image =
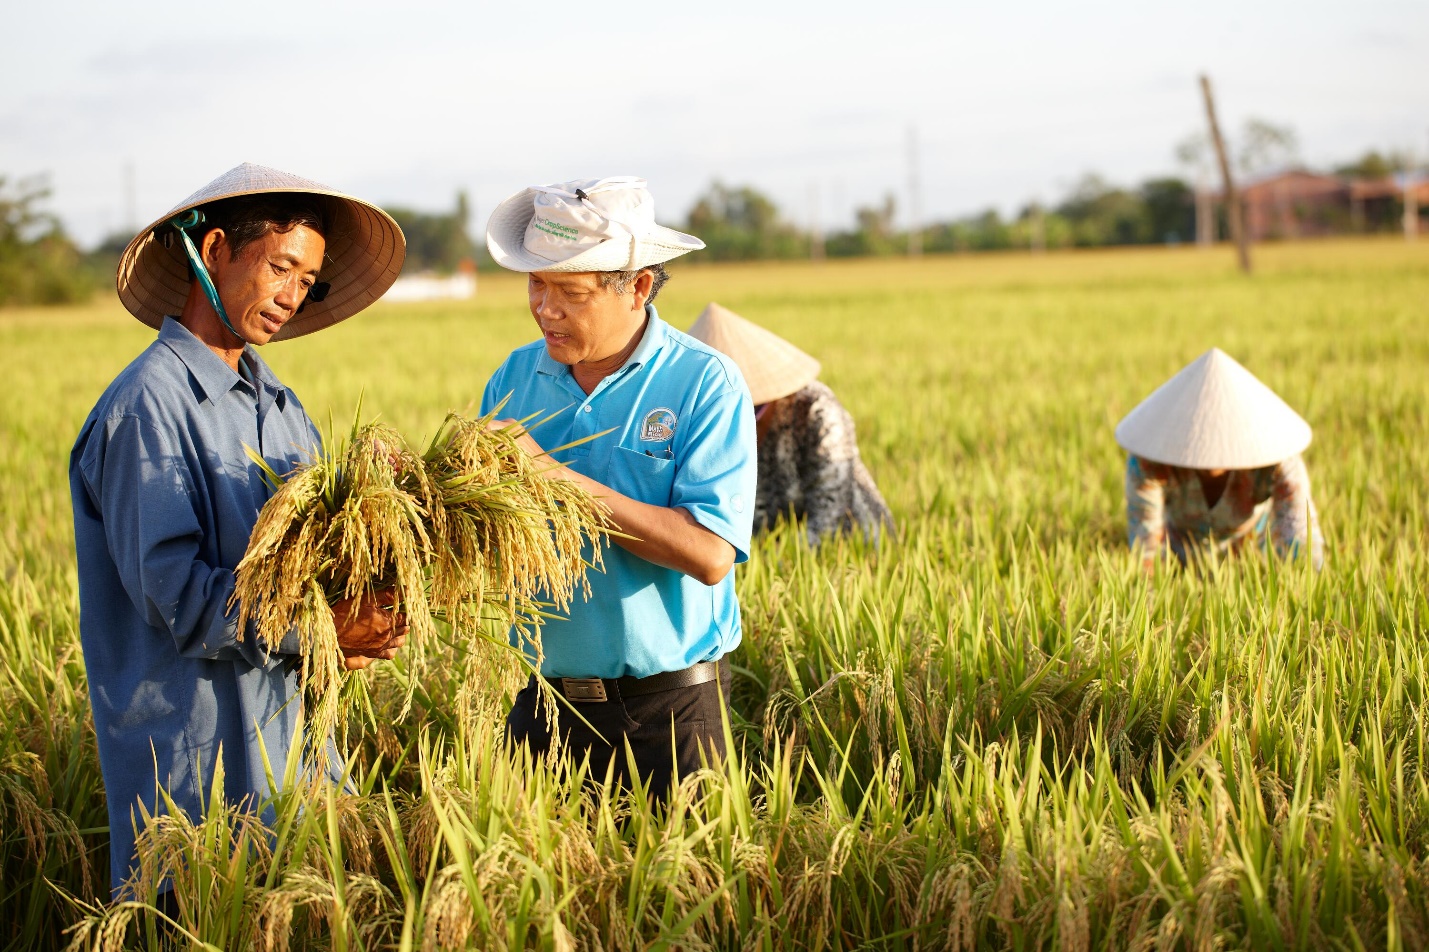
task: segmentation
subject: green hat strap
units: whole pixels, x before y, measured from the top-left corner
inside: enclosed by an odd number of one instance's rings
[[[242,341],[247,341],[236,330],[229,320],[212,279],[186,229],[197,227],[205,221],[204,213],[198,209],[192,209],[172,219],[168,222],[178,232],[193,273],[200,285],[207,299],[225,327]]]

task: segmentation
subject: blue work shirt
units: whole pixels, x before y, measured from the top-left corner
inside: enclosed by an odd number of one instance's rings
[[[753,410],[748,388],[732,360],[661,321],[653,306],[647,306],[647,324],[640,343],[625,364],[586,395],[568,367],[551,358],[541,340],[514,351],[487,384],[481,405],[485,414],[511,394],[501,416],[521,419],[556,414],[531,434],[543,447],[554,448],[611,429],[607,435],[553,455],[573,469],[626,496],[651,505],[684,508],[700,523],[736,549],[736,562],[747,561],[751,535],[757,463]],[[567,618],[548,621],[541,632],[546,676],[591,677],[649,676],[720,657],[740,643],[741,625],[732,572],[710,587],[678,571],[653,564],[612,544],[605,552],[605,573],[590,573],[591,594],[586,600],[577,595]]]
[[[270,794],[263,758],[265,748],[275,779],[281,780],[298,722],[300,699],[296,640],[289,638],[268,653],[251,632],[239,642],[235,611],[226,608],[235,584],[234,569],[244,554],[255,519],[272,491],[244,448],[259,450],[276,473],[286,473],[311,458],[320,439],[301,405],[249,346],[242,357],[251,381],[237,373],[174,318],[166,319],[156,340],[111,383],[83,425],[69,460],[78,564],[81,638],[110,820],[112,882],[116,893],[134,862],[134,831],[140,801],[151,815],[162,812],[156,782],[192,817],[200,817],[221,746],[227,802],[252,807]]]

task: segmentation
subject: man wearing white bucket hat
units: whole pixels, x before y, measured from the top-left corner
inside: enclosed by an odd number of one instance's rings
[[[122,254],[117,276],[119,298],[136,318],[159,331],[157,338],[108,386],[81,429],[69,462],[78,562],[81,635],[110,820],[112,885],[117,895],[131,872],[138,819],[164,812],[161,786],[176,806],[198,818],[218,768],[222,768],[226,803],[254,809],[271,795],[267,777],[283,778],[299,721],[300,692],[297,637],[270,645],[237,628],[233,570],[243,556],[257,513],[273,491],[248,453],[261,454],[274,472],[286,473],[308,458],[320,440],[301,404],[257,354],[255,346],[316,331],[352,316],[382,295],[400,272],[406,245],[397,223],[375,206],[291,174],[244,163],[198,191],[139,233]],[[353,669],[392,655],[403,641],[404,619],[369,599],[336,607],[340,643]]]
[[[611,768],[622,784],[633,781],[624,749],[629,744],[636,772],[651,794],[662,798],[675,778],[698,768],[703,758],[723,754],[722,710],[731,690],[727,653],[740,642],[741,624],[731,568],[748,557],[756,475],[754,419],[748,390],[735,363],[663,322],[652,303],[667,277],[663,262],[704,245],[698,239],[655,224],[653,200],[642,179],[621,177],[528,188],[501,203],[488,223],[487,244],[498,265],[528,274],[529,307],[543,338],[513,352],[484,389],[483,412],[504,404],[509,417],[552,416],[536,433],[549,447],[587,441],[551,455],[567,465],[547,475],[577,481],[603,499],[623,537],[606,557],[606,573],[592,576],[590,596],[544,627],[541,675],[582,714],[578,719],[562,708],[552,712],[568,758],[589,757],[595,777]],[[554,742],[534,679],[518,695],[507,722],[511,738],[540,753]],[[527,449],[539,455],[541,447],[527,436]]]
[[[817,380],[821,363],[791,343],[712,301],[689,330],[689,334],[734,359],[747,381],[755,409],[758,446],[758,487],[755,514],[755,530],[765,531],[786,515],[801,520],[810,545],[839,533],[856,529],[876,540],[882,529],[892,527],[892,515],[859,454],[853,418],[828,386]]]
[[[1208,550],[1225,556],[1257,542],[1289,557],[1307,551],[1317,569],[1323,562],[1323,545],[1308,474],[1300,454],[1311,442],[1310,426],[1265,385],[1223,351],[1213,348],[1174,376],[1128,414],[1116,427],[1116,440],[1129,454],[1125,483],[1130,543],[1148,569],[1168,550],[1182,563]]]

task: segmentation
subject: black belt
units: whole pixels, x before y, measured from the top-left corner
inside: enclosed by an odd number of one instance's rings
[[[700,662],[681,670],[661,673],[646,677],[594,678],[545,677],[546,682],[573,702],[604,702],[613,697],[633,697],[686,687],[693,687],[719,679],[723,670],[728,668],[727,660],[723,658],[714,661]]]

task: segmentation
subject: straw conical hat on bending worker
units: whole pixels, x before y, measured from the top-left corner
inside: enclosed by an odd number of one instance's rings
[[[406,251],[405,239],[398,224],[379,207],[298,175],[246,162],[215,179],[142,230],[124,250],[116,276],[118,294],[125,307],[143,323],[158,329],[167,315],[178,315],[183,309],[191,280],[188,260],[169,223],[183,213],[224,199],[276,193],[294,193],[316,196],[328,205],[330,223],[324,260],[318,279],[329,286],[323,299],[309,299],[272,339],[292,339],[332,325],[356,314],[381,297],[400,274]]]
[[[1192,469],[1252,469],[1275,464],[1300,453],[1311,443],[1311,429],[1307,422],[1244,367],[1218,348],[1212,348],[1157,389],[1119,423],[1115,432],[1118,444],[1130,453],[1150,461]]]
[[[748,384],[754,405],[758,406],[793,394],[815,380],[819,374],[821,365],[817,360],[777,335],[745,319],[712,301],[688,331],[690,335],[714,348],[734,360]]]

